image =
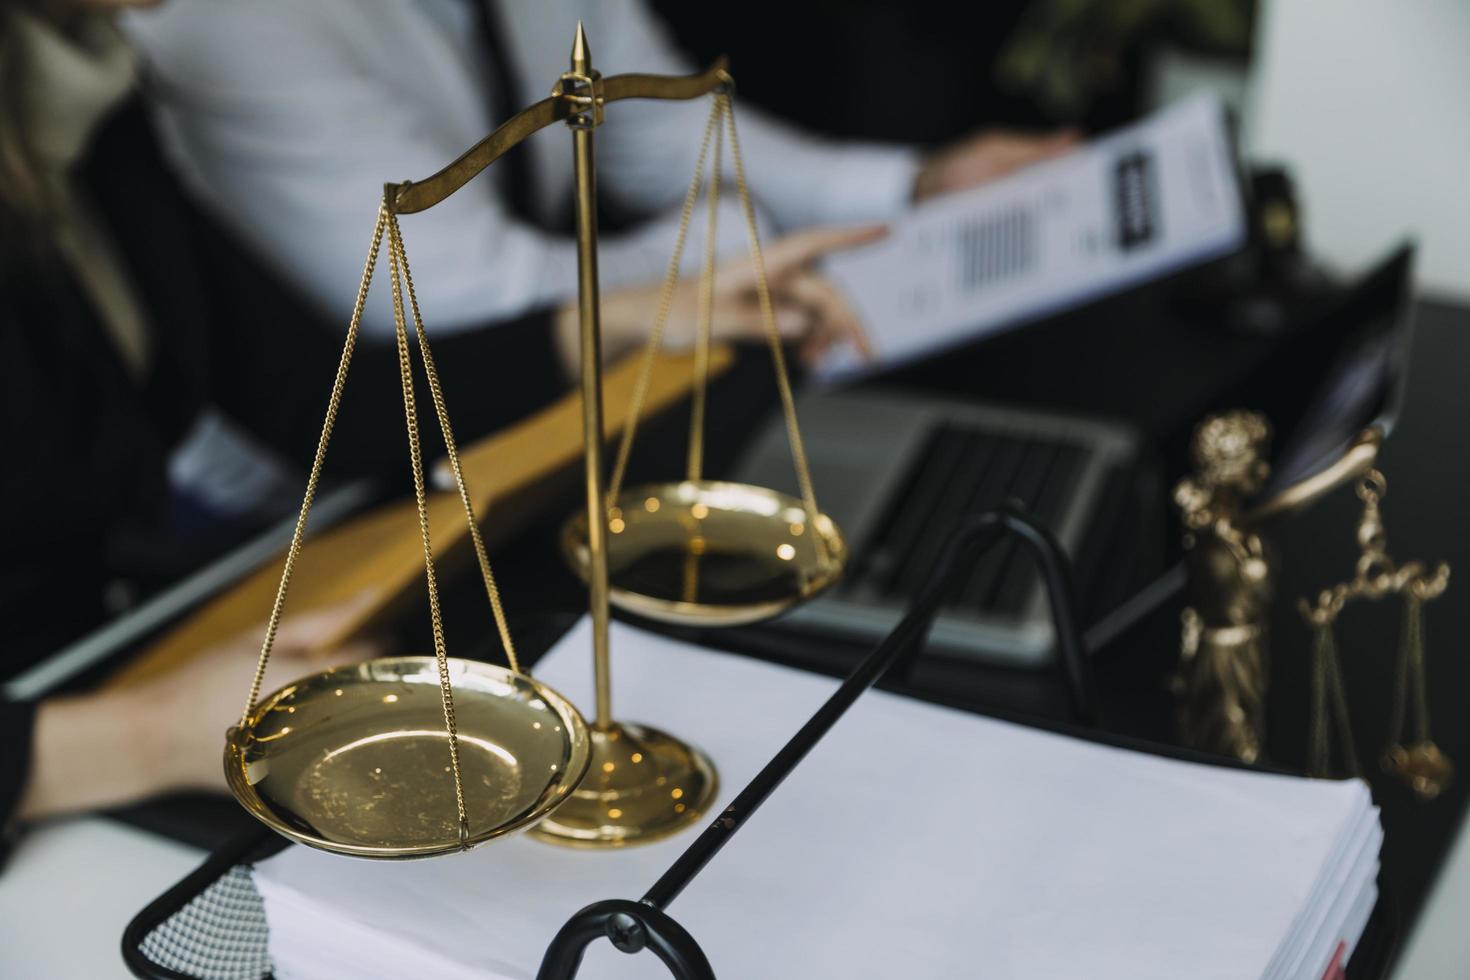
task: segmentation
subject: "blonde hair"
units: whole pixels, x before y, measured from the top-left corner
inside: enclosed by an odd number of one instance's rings
[[[46,236],[40,233],[53,217],[57,205],[43,179],[35,150],[30,141],[31,126],[28,101],[30,66],[27,45],[15,22],[20,0],[0,0],[0,250],[9,255],[19,252],[44,252]]]

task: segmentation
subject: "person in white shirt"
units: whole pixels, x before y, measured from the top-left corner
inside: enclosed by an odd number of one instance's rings
[[[151,65],[157,113],[173,162],[194,194],[321,306],[347,320],[383,182],[427,177],[479,140],[520,104],[541,96],[565,67],[577,21],[585,22],[596,66],[605,76],[630,71],[682,74],[692,71],[642,0],[188,0],[130,17],[125,25]],[[530,168],[537,179],[533,199],[509,203],[494,171],[467,186],[453,202],[404,219],[404,236],[431,331],[466,330],[566,301],[576,289],[574,243],[518,216],[514,204],[544,224],[563,214],[570,201],[570,155],[566,133],[554,128],[529,140]],[[737,118],[752,185],[765,221],[777,232],[887,220],[914,199],[968,185],[1064,150],[1072,137],[988,133],[926,158],[912,148],[824,140],[737,104]],[[596,144],[603,193],[623,208],[663,219],[629,235],[602,238],[605,353],[614,357],[638,343],[652,321],[654,288],[617,289],[660,277],[673,239],[669,219],[691,177],[707,107],[706,103],[630,103],[611,105]],[[785,334],[809,338],[804,350],[815,357],[831,339],[856,336],[857,324],[836,291],[811,269],[822,253],[869,239],[874,230],[822,231],[771,250],[781,266],[772,275]],[[714,327],[723,336],[750,335],[760,328],[747,295],[736,288],[722,290]],[[385,294],[378,296],[363,321],[369,336],[391,337],[392,318]],[[731,211],[721,222],[721,252],[744,251],[743,226]],[[693,328],[675,313],[669,334],[675,344]]]

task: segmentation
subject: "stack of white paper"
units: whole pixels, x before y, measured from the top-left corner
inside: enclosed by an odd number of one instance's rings
[[[699,940],[721,978],[945,978],[1315,980],[1354,946],[1373,904],[1381,829],[1364,784],[1307,780],[1190,764],[1093,744],[873,691],[864,696],[669,910]],[[699,831],[701,824],[671,841],[606,853],[563,850],[522,838],[495,843],[468,854],[422,862],[373,864],[294,847],[258,865],[255,874],[270,924],[270,950],[278,978],[532,978],[551,937],[582,906],[603,898],[638,898]],[[690,646],[614,625],[615,714],[656,724],[704,747],[721,768],[723,806],[833,690],[833,680]],[[584,622],[541,665],[537,675],[582,705],[590,702],[590,631]],[[598,941],[582,966],[582,978],[663,978],[669,974],[650,953],[629,957]]]

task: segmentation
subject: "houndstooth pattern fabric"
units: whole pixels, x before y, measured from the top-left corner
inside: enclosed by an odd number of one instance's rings
[[[199,980],[261,980],[270,976],[267,922],[262,900],[254,885],[250,869],[243,865],[237,865],[145,937],[141,944],[141,952],[155,964]]]

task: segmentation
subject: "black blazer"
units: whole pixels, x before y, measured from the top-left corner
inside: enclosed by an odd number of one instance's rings
[[[141,386],[128,376],[86,295],[62,263],[34,255],[19,242],[0,243],[0,506],[0,618],[7,634],[0,644],[0,678],[101,624],[104,584],[128,570],[120,542],[148,533],[165,498],[166,457],[204,405],[214,403],[262,441],[307,466],[314,451],[347,324],[324,317],[187,200],[166,167],[140,104],[132,101],[100,127],[78,177],[123,257],[152,332],[152,364]],[[553,350],[549,313],[539,312],[434,343],[435,356],[459,438],[465,441],[513,422],[555,398],[565,386]],[[328,472],[408,474],[397,355],[392,346],[359,342],[328,458]],[[16,731],[30,724],[12,705],[0,728],[10,739],[0,743],[0,825],[12,807],[28,752]],[[431,412],[421,427],[427,454],[438,449]],[[390,289],[385,256],[373,289]],[[421,411],[430,404],[426,383],[418,378]]]

